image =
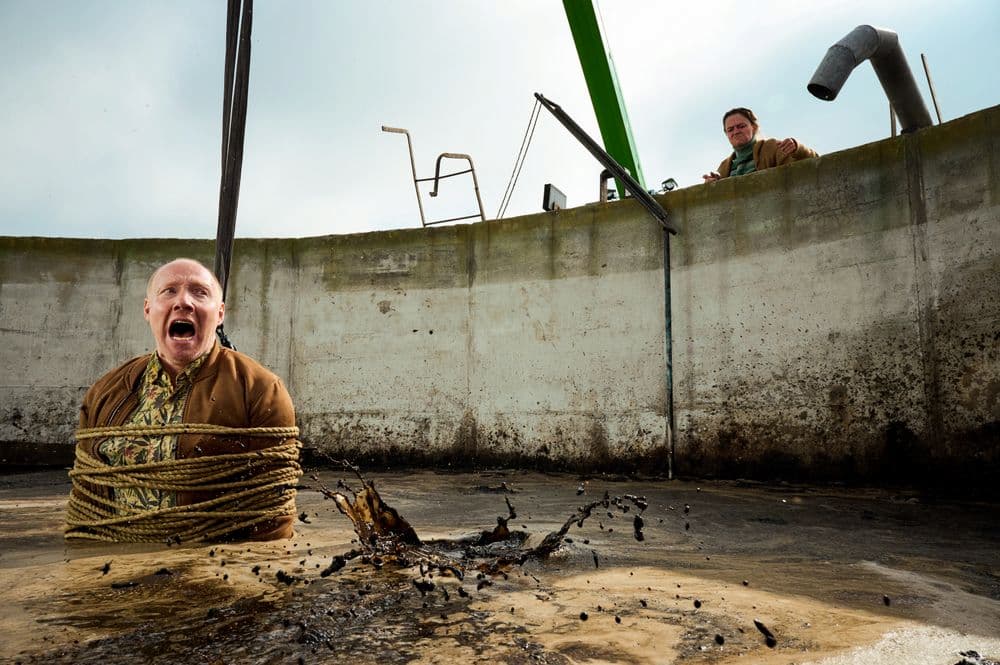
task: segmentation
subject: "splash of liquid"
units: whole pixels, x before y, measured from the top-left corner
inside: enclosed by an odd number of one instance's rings
[[[612,500],[607,492],[600,499],[578,507],[558,530],[549,533],[534,547],[525,546],[530,535],[525,531],[511,530],[508,522],[516,517],[516,511],[509,498],[505,497],[508,514],[497,518],[497,524],[493,529],[465,539],[422,541],[412,526],[398,512],[381,498],[372,481],[365,478],[357,467],[343,460],[342,465],[353,472],[361,482],[361,487],[355,490],[341,479],[336,491],[325,488],[314,474],[311,478],[317,483],[316,489],[335,502],[340,512],[350,519],[361,547],[335,559],[331,566],[339,570],[348,559],[358,558],[379,568],[389,562],[400,567],[420,567],[421,577],[433,570],[450,573],[459,579],[464,579],[465,571],[471,568],[487,575],[500,574],[512,565],[522,565],[530,559],[545,559],[558,549],[574,524],[580,529],[595,510],[616,508],[627,513],[630,502],[640,510],[646,509],[645,498],[628,495]],[[636,540],[642,540],[640,516],[636,515],[635,528]]]

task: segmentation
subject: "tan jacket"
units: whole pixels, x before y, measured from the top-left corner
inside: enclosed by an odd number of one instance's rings
[[[779,166],[799,160],[818,156],[817,152],[799,143],[797,148],[791,155],[785,155],[778,150],[779,140],[771,138],[763,139],[758,138],[753,146],[753,157],[756,169],[758,171]],[[730,154],[720,165],[717,171],[722,178],[729,177],[734,154]]]
[[[291,427],[295,425],[294,408],[290,397],[280,378],[246,355],[222,347],[217,342],[194,378],[184,408],[183,423],[203,423],[231,427]],[[124,425],[138,404],[137,388],[150,357],[146,355],[132,359],[99,379],[85,395],[80,411],[79,428],[87,428]],[[182,459],[254,451],[277,445],[282,440],[271,438],[222,436],[207,434],[183,434],[178,437],[177,458]],[[259,525],[237,537],[257,540],[271,540],[291,537],[294,516],[286,516]],[[186,505],[218,496],[213,492],[178,492],[177,505]],[[86,439],[76,444],[92,456],[99,457],[96,448],[102,439]]]

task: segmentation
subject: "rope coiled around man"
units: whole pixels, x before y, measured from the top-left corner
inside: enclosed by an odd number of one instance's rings
[[[153,427],[137,425],[81,429],[76,432],[76,440],[117,436],[199,434],[284,439],[281,443],[261,450],[113,467],[76,446],[75,466],[69,473],[73,486],[67,508],[65,537],[114,542],[187,542],[215,540],[279,517],[295,514],[295,487],[303,472],[299,463],[298,427],[234,428],[208,424],[183,423]],[[116,503],[107,490],[136,487],[175,492],[223,492],[214,498],[178,506],[141,511]]]

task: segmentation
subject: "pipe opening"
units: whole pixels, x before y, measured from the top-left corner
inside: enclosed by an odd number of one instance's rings
[[[808,91],[814,96],[825,101],[830,101],[834,100],[837,93],[830,88],[816,83],[809,83],[807,86]]]
[[[899,121],[903,134],[932,125],[930,116],[899,43],[896,32],[861,24],[828,49],[807,86],[807,90],[816,97],[825,101],[834,100],[852,71],[865,60],[871,60],[872,66]]]

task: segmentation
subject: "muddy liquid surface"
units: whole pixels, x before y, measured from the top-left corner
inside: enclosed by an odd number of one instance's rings
[[[883,492],[731,483],[640,482],[511,471],[473,474],[405,473],[369,474],[384,499],[411,525],[431,556],[405,568],[391,557],[350,556],[362,547],[350,521],[321,492],[299,492],[301,517],[293,540],[268,543],[149,545],[65,544],[60,524],[69,487],[63,473],[0,475],[0,661],[32,663],[452,663],[827,663],[914,662],[953,665],[967,649],[995,659],[1000,655],[1000,506],[946,501]],[[537,547],[581,506],[603,498],[643,496],[649,507],[600,506],[549,555],[494,567],[499,557]],[[470,551],[464,543],[494,529],[504,517],[513,539]],[[318,483],[334,488],[343,471],[319,471]],[[458,572],[427,563],[458,562]]]

